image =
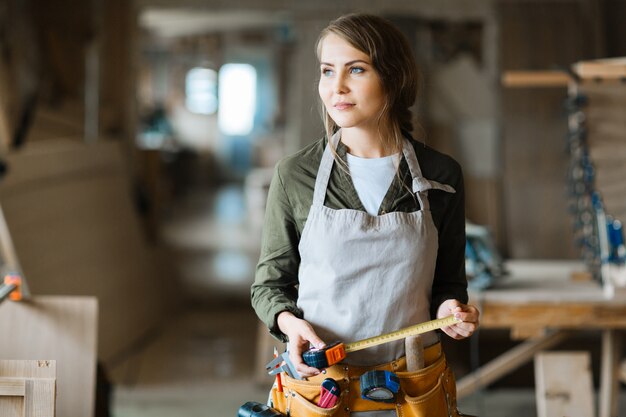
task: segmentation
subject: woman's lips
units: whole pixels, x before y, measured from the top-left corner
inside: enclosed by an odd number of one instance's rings
[[[338,110],[345,110],[353,107],[355,105],[352,103],[340,102],[335,104],[334,103],[334,108],[336,108]]]

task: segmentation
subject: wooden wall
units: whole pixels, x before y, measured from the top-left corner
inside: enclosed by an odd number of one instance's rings
[[[572,221],[566,206],[566,177],[568,162],[565,139],[567,124],[563,104],[567,93],[565,88],[503,89],[501,95],[503,187],[503,208],[508,257],[517,258],[576,258],[578,253],[573,244]],[[533,1],[501,1],[498,5],[500,29],[500,66],[502,71],[515,70],[569,69],[572,63],[595,57],[598,37],[590,20],[594,14],[586,2],[574,1],[537,2]]]

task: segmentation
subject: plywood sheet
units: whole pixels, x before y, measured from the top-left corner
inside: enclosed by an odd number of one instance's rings
[[[139,217],[132,203],[132,189],[119,144],[105,142],[91,146],[70,142],[39,142],[28,144],[27,149],[8,156],[9,172],[0,184],[0,198],[17,255],[33,295],[84,295],[98,297],[101,309],[98,354],[106,366],[161,323],[170,305],[174,305],[177,292],[165,290],[171,276],[168,263],[145,239]]]
[[[93,415],[94,406],[95,386],[98,305],[95,297],[45,296],[38,296],[27,302],[13,302],[5,301],[0,306],[0,358],[14,360],[55,360],[57,382],[57,415],[65,417],[88,417]],[[0,373],[9,376],[17,376],[18,370],[5,362],[0,362]],[[42,371],[33,369],[21,369],[30,372],[34,377]]]

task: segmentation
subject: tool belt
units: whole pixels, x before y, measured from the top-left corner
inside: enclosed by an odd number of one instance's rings
[[[386,410],[396,410],[397,416],[414,417],[459,417],[456,404],[456,388],[454,376],[446,361],[440,342],[424,349],[424,359],[425,367],[416,371],[406,372],[406,357],[387,363],[372,367],[360,367],[341,363],[329,367],[320,374],[305,381],[291,378],[283,373],[283,392],[278,392],[277,386],[272,387],[271,398],[274,407],[279,411],[292,417],[328,417],[349,416],[351,412]],[[387,403],[367,400],[361,398],[359,377],[370,370],[387,370],[396,374],[400,380],[400,390],[394,403]],[[333,378],[339,383],[341,390],[340,399],[333,408],[321,408],[316,405],[320,398],[321,383],[326,378]]]

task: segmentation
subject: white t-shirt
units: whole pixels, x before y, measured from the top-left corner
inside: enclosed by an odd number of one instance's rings
[[[396,174],[396,169],[399,159],[400,153],[380,158],[365,158],[357,157],[348,153],[347,156],[347,162],[354,186],[361,202],[368,213],[374,216],[378,215],[379,208]]]

